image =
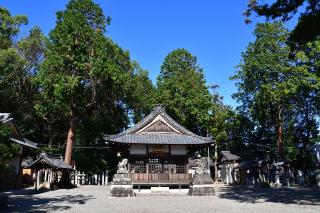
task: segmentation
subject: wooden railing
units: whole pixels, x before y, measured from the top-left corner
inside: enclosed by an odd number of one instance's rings
[[[133,182],[184,182],[186,183],[190,181],[191,179],[191,174],[180,174],[174,173],[176,174],[166,173],[148,173],[150,174],[144,173],[132,173],[131,175],[130,173]]]

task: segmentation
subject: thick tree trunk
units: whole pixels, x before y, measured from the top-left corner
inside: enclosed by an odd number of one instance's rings
[[[75,137],[76,123],[76,118],[73,110],[70,111],[69,129],[67,139],[65,155],[65,163],[69,165],[71,165],[72,155],[73,149],[73,145],[75,141]]]
[[[69,125],[69,129],[67,139],[65,155],[65,160],[64,160],[66,164],[71,165],[73,149],[73,145],[75,141],[75,137],[76,123],[76,118],[74,110],[71,107]],[[61,188],[70,188],[74,187],[71,183],[69,171],[63,171],[60,181],[58,185]]]

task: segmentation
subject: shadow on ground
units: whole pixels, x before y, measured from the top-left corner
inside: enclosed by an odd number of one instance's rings
[[[231,186],[225,187],[219,189],[219,198],[231,199],[239,202],[248,203],[253,203],[269,202],[289,204],[310,205],[320,205],[320,188],[288,188],[284,187],[280,188],[252,188],[240,186]]]
[[[96,199],[91,196],[75,195],[66,195],[51,197],[47,197],[49,198],[44,197],[34,196],[39,193],[34,193],[36,194],[21,195],[17,195],[9,196],[9,203],[8,208],[4,211],[7,212],[41,212],[56,211],[67,210],[71,208],[70,204],[84,204],[89,200],[94,199]]]

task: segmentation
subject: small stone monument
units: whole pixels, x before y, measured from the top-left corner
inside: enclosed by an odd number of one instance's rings
[[[113,180],[111,183],[111,197],[134,197],[133,186],[132,181],[129,175],[129,170],[128,172],[127,165],[128,161],[127,159],[123,159],[123,160],[119,162],[118,167],[117,173],[114,175]]]
[[[197,159],[196,162],[195,174],[194,174],[190,183],[188,194],[190,196],[213,196],[215,195],[214,188],[214,182],[206,171],[204,164],[201,160],[202,159]]]

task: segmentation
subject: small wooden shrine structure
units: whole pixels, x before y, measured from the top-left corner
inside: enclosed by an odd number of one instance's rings
[[[32,169],[35,170],[35,189],[45,188],[46,189],[51,189],[57,183],[60,176],[63,171],[70,171],[74,169],[69,165],[64,162],[61,156],[55,155],[50,155],[45,153],[41,153],[38,158],[26,167],[24,168],[28,169]]]
[[[106,141],[121,158],[128,158],[128,171],[134,185],[156,186],[189,185],[194,169],[189,164],[189,160],[198,151],[206,148],[215,141],[210,137],[203,137],[196,135],[179,124],[167,114],[163,107],[157,106],[149,115],[132,127],[118,134],[105,136]]]
[[[239,165],[239,163],[240,157],[231,153],[230,151],[221,151],[222,158],[221,159],[221,179],[223,183],[228,184],[233,184],[239,181],[239,174],[236,173],[239,171],[235,170],[235,167]]]

